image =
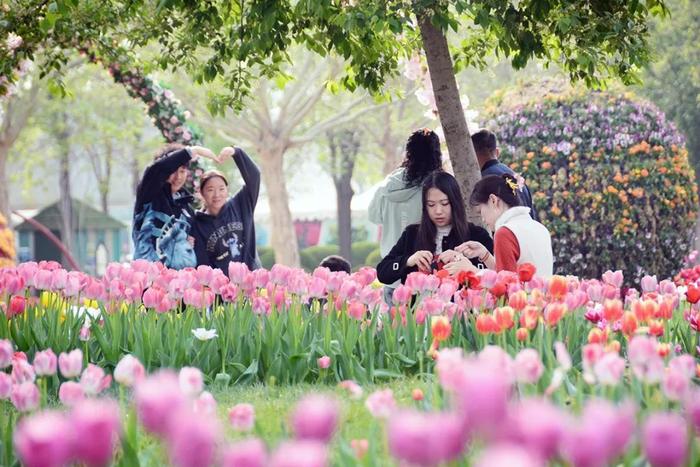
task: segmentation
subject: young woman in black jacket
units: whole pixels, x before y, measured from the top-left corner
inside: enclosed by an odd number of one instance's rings
[[[419,224],[408,225],[396,244],[377,266],[377,277],[380,282],[389,284],[399,280],[403,283],[409,274],[416,271],[431,273],[438,261],[443,263],[445,268],[452,276],[462,271],[482,269],[487,266],[477,258],[469,259],[453,249],[466,241],[480,241],[491,253],[493,249],[493,240],[484,228],[468,222],[459,186],[455,178],[447,172],[437,171],[427,176],[422,186],[422,200],[423,204],[421,220]]]

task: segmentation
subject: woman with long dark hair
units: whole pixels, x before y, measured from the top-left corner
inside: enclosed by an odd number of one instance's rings
[[[469,241],[475,241],[492,250],[492,239],[484,228],[468,222],[459,186],[455,178],[447,172],[437,171],[427,176],[422,185],[422,215],[419,223],[407,226],[396,244],[377,266],[377,277],[382,283],[404,282],[410,272],[420,271],[430,273],[438,261],[445,264],[444,268],[451,274],[486,267],[477,257],[471,260],[454,250],[455,247]]]
[[[538,275],[546,277],[553,275],[553,256],[550,233],[545,226],[531,218],[530,209],[522,204],[520,192],[523,188],[514,177],[509,174],[486,176],[476,184],[470,197],[470,204],[479,208],[483,222],[494,234],[493,251],[476,241],[469,241],[455,248],[469,258],[481,258],[490,269],[516,271],[519,265],[529,263],[535,265]]]
[[[409,137],[405,147],[405,158],[399,167],[390,174],[386,178],[378,188],[368,208],[368,216],[370,221],[381,226],[380,254],[382,258],[386,257],[399,239],[408,225],[419,222],[423,206],[421,198],[421,185],[427,175],[442,168],[442,156],[439,136],[432,130],[425,128],[414,131]],[[381,281],[386,285],[384,292],[384,298],[389,304],[394,289],[399,283]]]

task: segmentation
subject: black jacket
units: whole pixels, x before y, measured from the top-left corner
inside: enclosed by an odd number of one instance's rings
[[[195,249],[198,265],[207,265],[220,269],[228,275],[228,265],[230,261],[246,263],[251,270],[260,268],[260,261],[257,253],[254,223],[254,210],[257,202],[260,186],[260,172],[257,166],[242,149],[236,148],[233,158],[242,176],[245,185],[231,198],[226,203],[216,217],[201,211],[196,212],[192,233],[195,238]]]
[[[173,195],[168,178],[180,167],[189,163],[192,159],[189,150],[185,148],[173,151],[147,167],[138,186],[137,190],[132,227],[132,236],[135,250],[133,259],[145,259],[151,261],[161,261],[165,266],[176,269],[196,266],[196,258],[194,250],[187,240],[190,230],[193,214],[190,204],[193,198],[190,193],[183,189]]]
[[[396,244],[377,266],[377,277],[379,281],[385,284],[391,284],[400,279],[403,284],[410,273],[418,271],[417,266],[409,267],[406,264],[409,257],[417,251],[416,240],[419,224],[408,225]],[[486,230],[482,227],[469,223],[469,238],[462,239],[458,238],[454,228],[442,241],[442,251],[452,249],[467,241],[476,241],[481,243],[487,248],[489,252],[493,253],[493,240]],[[470,260],[478,268],[485,268],[486,266],[475,258]]]

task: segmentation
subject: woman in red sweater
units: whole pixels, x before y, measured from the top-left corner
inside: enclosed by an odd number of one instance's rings
[[[519,264],[530,263],[535,266],[538,275],[546,277],[553,275],[553,257],[550,234],[546,227],[530,217],[530,209],[523,205],[521,194],[522,189],[515,178],[509,174],[486,176],[476,184],[470,198],[470,204],[479,208],[483,222],[494,234],[494,255],[490,254],[484,246],[474,241],[466,242],[455,248],[469,258],[479,258],[489,269],[516,271]]]

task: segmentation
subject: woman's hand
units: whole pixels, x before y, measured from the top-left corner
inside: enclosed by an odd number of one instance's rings
[[[465,258],[462,254],[454,250],[450,249],[445,251],[444,251],[439,255],[439,259],[443,264],[447,264]]]
[[[199,146],[189,146],[190,151],[193,156],[193,160],[197,160],[197,157],[203,157],[217,162],[217,156],[209,149],[205,147]]]
[[[462,256],[462,258],[451,262],[445,265],[442,269],[446,270],[453,276],[457,275],[460,271],[472,271],[476,273],[477,269],[470,260]]]
[[[220,152],[218,156],[218,161],[219,163],[223,162],[229,158],[231,158],[235,153],[235,148],[231,146],[228,146],[223,148]]]
[[[431,252],[424,250],[420,250],[411,255],[406,262],[407,266],[412,267],[417,266],[420,271],[426,272],[430,272],[431,268],[431,264],[433,259],[433,255]]]
[[[473,241],[468,241],[456,247],[455,250],[461,253],[468,258],[481,258],[485,256],[488,252],[485,246],[479,242]]]

